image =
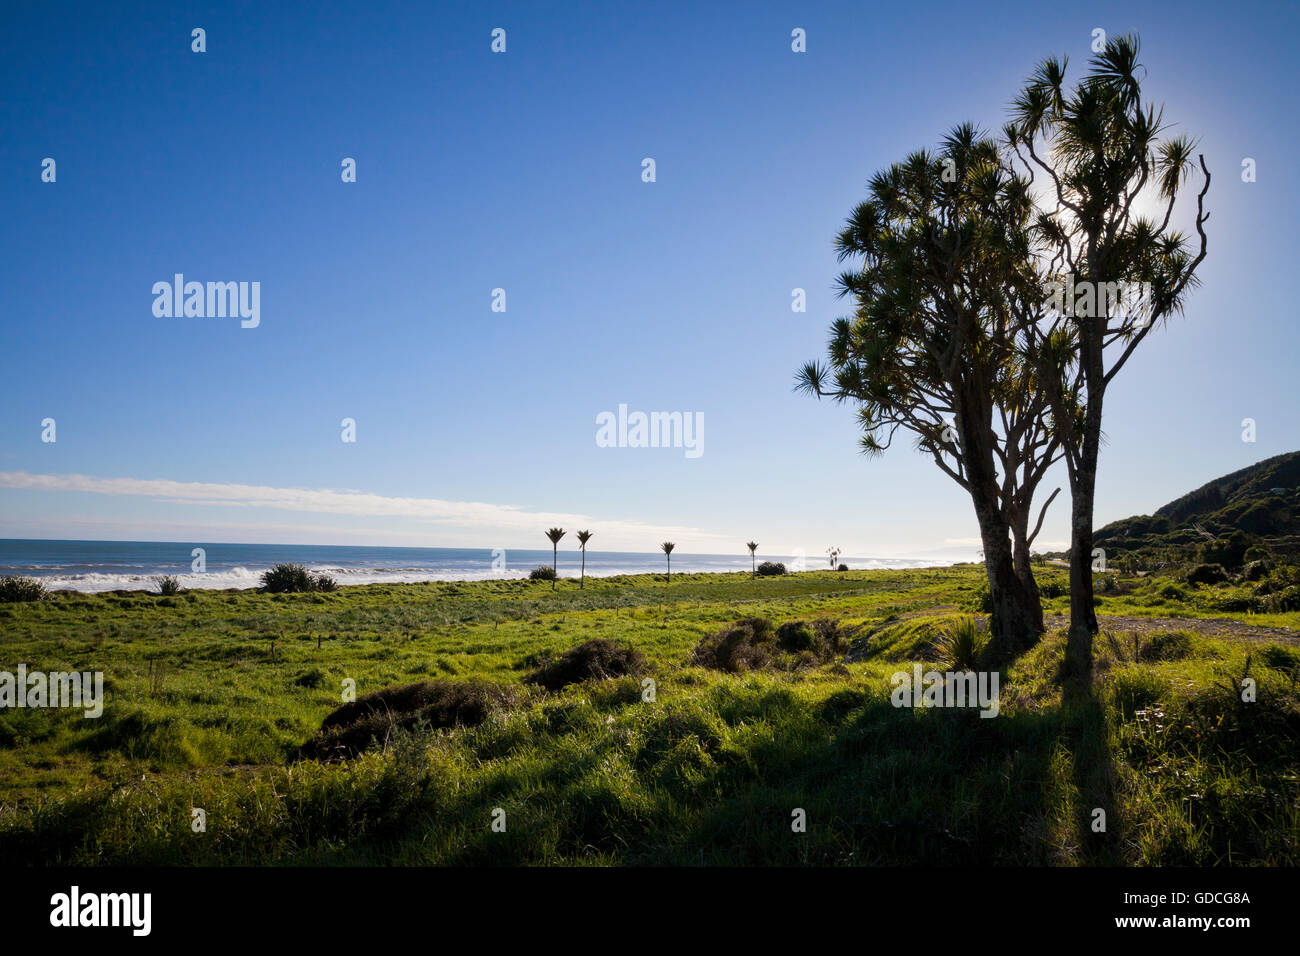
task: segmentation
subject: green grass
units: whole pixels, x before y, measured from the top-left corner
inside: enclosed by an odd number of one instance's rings
[[[101,720],[57,710],[0,711],[0,859],[26,863],[125,864],[655,864],[1157,864],[1296,863],[1300,858],[1297,656],[1295,647],[1197,636],[1102,633],[1094,693],[1064,701],[1056,680],[1064,637],[1052,632],[1004,675],[1000,717],[892,708],[889,676],[914,661],[937,662],[942,634],[976,609],[982,568],[802,574],[752,580],[747,573],[588,579],[587,586],[520,581],[368,586],[321,594],[55,595],[40,603],[0,605],[0,669],[103,670],[109,691]],[[364,756],[330,765],[292,758],[340,702],[343,679],[355,680],[357,693],[436,678],[480,678],[522,685],[516,704],[475,727],[404,730]],[[741,618],[787,621],[834,617],[857,638],[850,661],[733,676],[687,665],[700,639]],[[656,698],[647,702],[640,676],[583,683],[550,693],[525,681],[559,653],[596,637],[631,644],[643,654]],[[1098,609],[1104,615],[1222,617],[1295,628],[1300,614],[1240,615],[1213,611],[1216,589],[1187,588],[1184,602],[1160,596],[1169,579],[1126,577]],[[1259,700],[1242,705],[1230,689],[1245,671],[1247,653]],[[207,813],[207,833],[190,830],[195,806]],[[795,808],[807,812],[807,833],[790,830]],[[1096,807],[1106,809],[1106,832],[1090,829]],[[1068,610],[1068,599],[1052,598],[1047,613]],[[505,833],[491,827],[497,809],[505,812]]]

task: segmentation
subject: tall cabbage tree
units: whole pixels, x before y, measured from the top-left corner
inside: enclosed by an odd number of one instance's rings
[[[1045,209],[1037,214],[1030,234],[1042,277],[1054,286],[1055,309],[1030,328],[1030,344],[1051,401],[1056,438],[1063,447],[1072,498],[1070,560],[1071,619],[1066,656],[1067,671],[1079,678],[1091,673],[1093,637],[1098,630],[1093,596],[1093,512],[1105,393],[1114,378],[1150,332],[1183,310],[1185,295],[1197,285],[1196,270],[1207,254],[1205,201],[1211,173],[1187,135],[1167,136],[1163,112],[1143,100],[1137,35],[1110,38],[1073,90],[1066,88],[1067,59],[1048,58],[1040,63],[1012,105],[1013,119],[1004,128],[1009,163],[1020,162],[1028,175],[1037,174],[1046,191]],[[1171,227],[1177,201],[1191,192],[1187,182],[1196,180],[1194,237]]]
[[[1034,210],[1029,181],[1003,166],[998,144],[967,123],[952,130],[936,152],[921,150],[873,176],[868,185],[869,197],[853,210],[836,243],[841,260],[853,264],[839,279],[839,290],[856,304],[853,313],[832,323],[827,364],[807,363],[797,375],[796,388],[856,407],[862,451],[870,456],[883,453],[901,430],[970,496],[981,535],[992,606],[993,656],[1006,660],[1032,644],[1043,629],[1042,608],[1028,555],[1050,498],[1031,531],[1031,509],[1036,489],[1061,451],[1046,415],[1047,399],[1025,350],[1028,306],[1041,301],[1041,289],[1030,254],[1029,230]]]
[[[585,589],[585,550],[587,543],[592,536],[592,532],[586,530],[582,530],[575,533],[580,543],[582,555],[582,562],[580,576],[580,589]]]
[[[557,557],[558,543],[564,536],[566,532],[561,528],[552,528],[547,531],[546,535],[553,545],[553,571],[552,586],[554,591],[556,587],[556,579],[558,576],[558,561]]]

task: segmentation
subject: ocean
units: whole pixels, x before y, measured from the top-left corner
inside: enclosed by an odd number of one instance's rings
[[[258,587],[261,573],[277,563],[296,563],[333,576],[340,585],[392,582],[450,581],[525,577],[532,568],[553,563],[551,549],[510,550],[347,546],[0,539],[0,576],[14,574],[40,578],[48,589],[93,592],[116,590],[155,590],[158,575],[175,575],[184,588],[224,589]],[[586,555],[586,574],[593,577],[663,572],[667,563],[662,553],[608,552],[592,547]],[[706,554],[672,553],[672,572],[749,572],[751,564],[747,550],[734,554]],[[948,565],[953,562],[940,559],[839,558],[852,569],[905,568]],[[558,569],[561,577],[578,577],[581,554],[566,541],[559,550]],[[792,571],[798,568],[797,556],[771,555],[760,552],[757,560],[783,561]],[[820,570],[829,566],[823,556],[803,557],[804,570]],[[193,549],[202,548],[206,569],[195,572]]]

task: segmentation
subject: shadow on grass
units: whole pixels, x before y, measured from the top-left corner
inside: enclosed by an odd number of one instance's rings
[[[155,797],[175,823],[146,841],[127,825],[142,808],[90,800],[0,836],[0,855],[29,862],[93,858],[99,863],[434,863],[442,865],[505,865],[597,862],[642,865],[1008,865],[1118,862],[1118,815],[1111,811],[1114,775],[1102,705],[1090,692],[1036,709],[1004,708],[996,718],[980,718],[978,710],[895,708],[884,687],[839,689],[818,700],[766,677],[727,680],[695,694],[593,708],[574,702],[557,705],[548,726],[512,736],[519,744],[499,747],[490,737],[466,739],[431,761],[428,736],[413,734],[361,776],[350,766],[302,768],[260,784],[267,817],[247,817],[247,792],[228,788],[197,797],[183,782]],[[196,840],[185,825],[191,797],[226,804],[210,817],[224,827]],[[1107,809],[1107,834],[1091,832],[1091,808]]]
[[[630,756],[614,736],[589,740],[579,759],[572,750],[551,755],[519,778],[496,773],[437,814],[436,829],[451,836],[435,857],[452,865],[597,861],[647,865],[1026,865],[1071,862],[1116,863],[1111,765],[1102,705],[1092,696],[1063,705],[984,718],[969,710],[895,708],[880,692],[842,690],[811,706],[778,687],[739,698],[733,688],[715,693],[706,712],[667,708],[652,721],[622,776],[601,773],[606,764]],[[488,814],[499,804],[511,820],[506,833],[491,833]],[[1109,833],[1093,834],[1092,807],[1107,809]],[[421,818],[403,839],[427,841],[429,821]]]

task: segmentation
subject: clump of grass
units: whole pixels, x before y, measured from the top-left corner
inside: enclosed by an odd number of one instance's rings
[[[644,658],[637,649],[606,639],[592,639],[563,653],[555,660],[541,667],[530,676],[530,681],[551,690],[557,690],[574,683],[595,679],[599,680],[640,674],[645,668]]]
[[[552,581],[556,579],[556,573],[555,569],[549,566],[539,566],[529,571],[529,579],[533,580]]]
[[[768,619],[755,617],[741,620],[703,639],[693,652],[691,662],[695,665],[731,673],[765,669],[786,670],[828,662],[848,650],[849,636],[833,619],[825,618],[809,623],[801,621],[789,622],[775,629]]]
[[[1156,634],[1138,649],[1136,656],[1137,660],[1146,663],[1180,660],[1193,655],[1194,651],[1192,635],[1185,631],[1175,631]]]
[[[302,564],[282,563],[261,574],[262,590],[268,593],[307,593],[321,591],[334,591],[337,587],[336,582],[328,576],[311,574]]]
[[[328,676],[325,671],[317,667],[303,672],[296,677],[293,683],[297,686],[304,687],[310,689],[317,689],[324,685]]]
[[[203,762],[194,738],[194,729],[189,722],[175,715],[162,715],[143,708],[109,708],[93,733],[78,742],[78,749],[97,754],[117,753],[129,759],[143,761],[154,767],[195,767]]]
[[[182,591],[179,580],[176,576],[168,575],[155,578],[155,582],[159,589],[159,594],[163,596],[176,596]]]
[[[940,635],[935,644],[939,662],[949,670],[962,671],[974,670],[988,644],[989,636],[986,629],[982,629],[977,618],[970,616],[961,619]]]
[[[1109,704],[1122,722],[1132,720],[1137,713],[1148,709],[1168,696],[1171,685],[1169,678],[1160,673],[1138,666],[1126,666],[1116,670],[1108,680],[1106,690]]]
[[[1170,583],[1165,585],[1157,592],[1159,596],[1168,600],[1183,601],[1187,600],[1187,593],[1181,588],[1174,584]]]
[[[422,727],[437,728],[480,725],[490,714],[514,705],[522,697],[518,688],[485,679],[476,678],[462,681],[439,679],[383,689],[366,694],[336,709],[322,721],[320,731],[299,749],[298,757],[311,759],[348,758],[356,756],[376,745],[386,747],[398,731],[411,731]]]
[[[14,603],[39,601],[46,597],[46,589],[43,583],[37,579],[14,575],[7,575],[0,578],[0,603]]]
[[[1261,661],[1268,667],[1287,672],[1300,668],[1300,651],[1282,645],[1270,644],[1260,648],[1258,653]]]
[[[761,669],[770,663],[776,642],[771,622],[764,618],[755,617],[741,620],[703,639],[695,649],[692,656],[692,663],[707,668],[733,673]]]

